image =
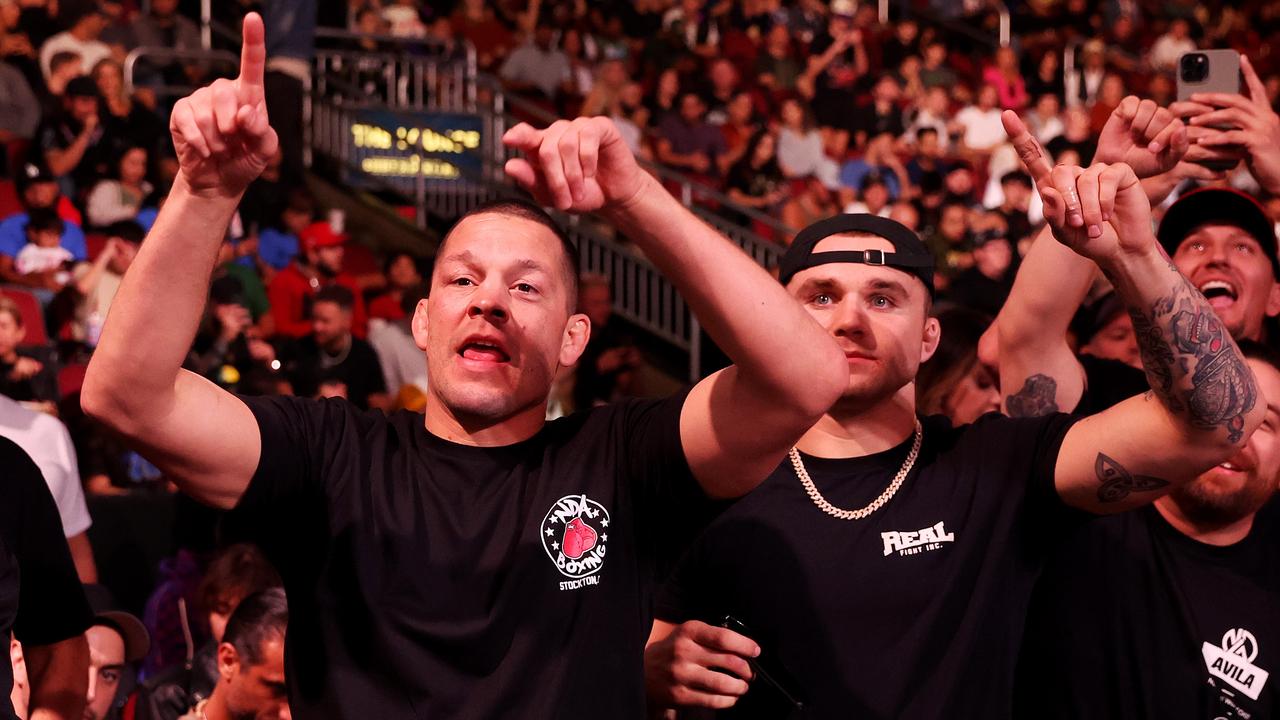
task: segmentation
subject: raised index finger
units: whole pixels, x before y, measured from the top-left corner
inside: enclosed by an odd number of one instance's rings
[[[240,72],[236,82],[241,102],[255,105],[264,98],[264,79],[266,55],[265,44],[265,32],[261,16],[255,12],[250,12],[244,18],[242,30],[242,50]]]
[[[1049,180],[1049,175],[1052,169],[1050,160],[1038,141],[1031,134],[1023,122],[1013,110],[1007,110],[1002,113],[1001,118],[1004,128],[1023,163],[1038,186]]]

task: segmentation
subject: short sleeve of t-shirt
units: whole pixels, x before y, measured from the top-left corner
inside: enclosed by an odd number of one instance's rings
[[[32,645],[48,645],[82,634],[90,625],[92,617],[63,534],[56,506],[34,462],[10,440],[0,437],[0,466],[5,468],[0,515],[0,638],[11,629],[19,641]],[[16,607],[4,607],[17,597]]]

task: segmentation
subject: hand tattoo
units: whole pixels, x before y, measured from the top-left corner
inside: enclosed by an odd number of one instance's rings
[[[1100,452],[1095,460],[1095,473],[1102,484],[1097,491],[1098,500],[1102,503],[1118,502],[1124,499],[1132,492],[1148,492],[1158,490],[1169,485],[1168,481],[1156,477],[1132,474],[1115,460]]]
[[[1195,427],[1204,429],[1225,428],[1230,442],[1237,442],[1242,438],[1245,416],[1255,405],[1257,392],[1253,377],[1222,323],[1200,293],[1184,278],[1180,277],[1171,293],[1157,300],[1149,313],[1129,309],[1145,368],[1153,391],[1171,411],[1186,414]],[[1189,375],[1191,386],[1185,387],[1185,380]]]
[[[1007,396],[1006,401],[1007,414],[1011,417],[1038,417],[1054,413],[1058,411],[1056,403],[1056,382],[1053,378],[1043,374],[1036,374],[1027,378],[1022,389],[1015,394]]]

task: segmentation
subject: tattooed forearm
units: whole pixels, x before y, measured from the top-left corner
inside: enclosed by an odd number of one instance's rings
[[[1170,294],[1156,300],[1147,312],[1130,309],[1144,365],[1154,393],[1173,412],[1185,415],[1195,427],[1204,429],[1225,428],[1230,442],[1237,442],[1242,438],[1246,415],[1255,405],[1257,393],[1253,377],[1220,320],[1199,292],[1184,278],[1180,278]]]
[[[1044,374],[1036,374],[1027,378],[1022,389],[1006,398],[1006,409],[1009,417],[1038,417],[1054,413],[1058,411],[1056,403],[1056,380]]]
[[[1102,503],[1118,502],[1124,499],[1132,492],[1147,492],[1159,490],[1167,486],[1168,481],[1155,477],[1140,475],[1133,475],[1118,462],[1102,453],[1098,453],[1095,463],[1095,472],[1101,484],[1097,491],[1098,500]]]

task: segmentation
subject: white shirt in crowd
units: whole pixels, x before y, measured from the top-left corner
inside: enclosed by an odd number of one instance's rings
[[[94,67],[99,61],[111,57],[111,51],[108,45],[100,41],[94,40],[85,42],[79,40],[69,32],[63,32],[52,36],[41,46],[39,58],[40,66],[44,77],[47,81],[51,73],[51,62],[54,55],[60,52],[73,52],[81,56],[82,74],[90,75]]]
[[[1178,39],[1169,34],[1163,34],[1155,41],[1150,51],[1149,58],[1153,67],[1159,70],[1174,70],[1181,55],[1188,52],[1192,52],[1197,49],[1194,41],[1189,38]]]
[[[6,396],[0,395],[0,435],[14,442],[30,456],[41,472],[56,503],[65,536],[70,537],[83,533],[90,527],[91,522],[82,488],[75,450],[66,426],[57,418],[27,408]]]
[[[964,145],[972,149],[983,150],[988,150],[1003,142],[1007,139],[1000,117],[1002,112],[998,107],[984,111],[973,105],[964,108],[957,113],[955,120],[964,128],[963,139]]]

